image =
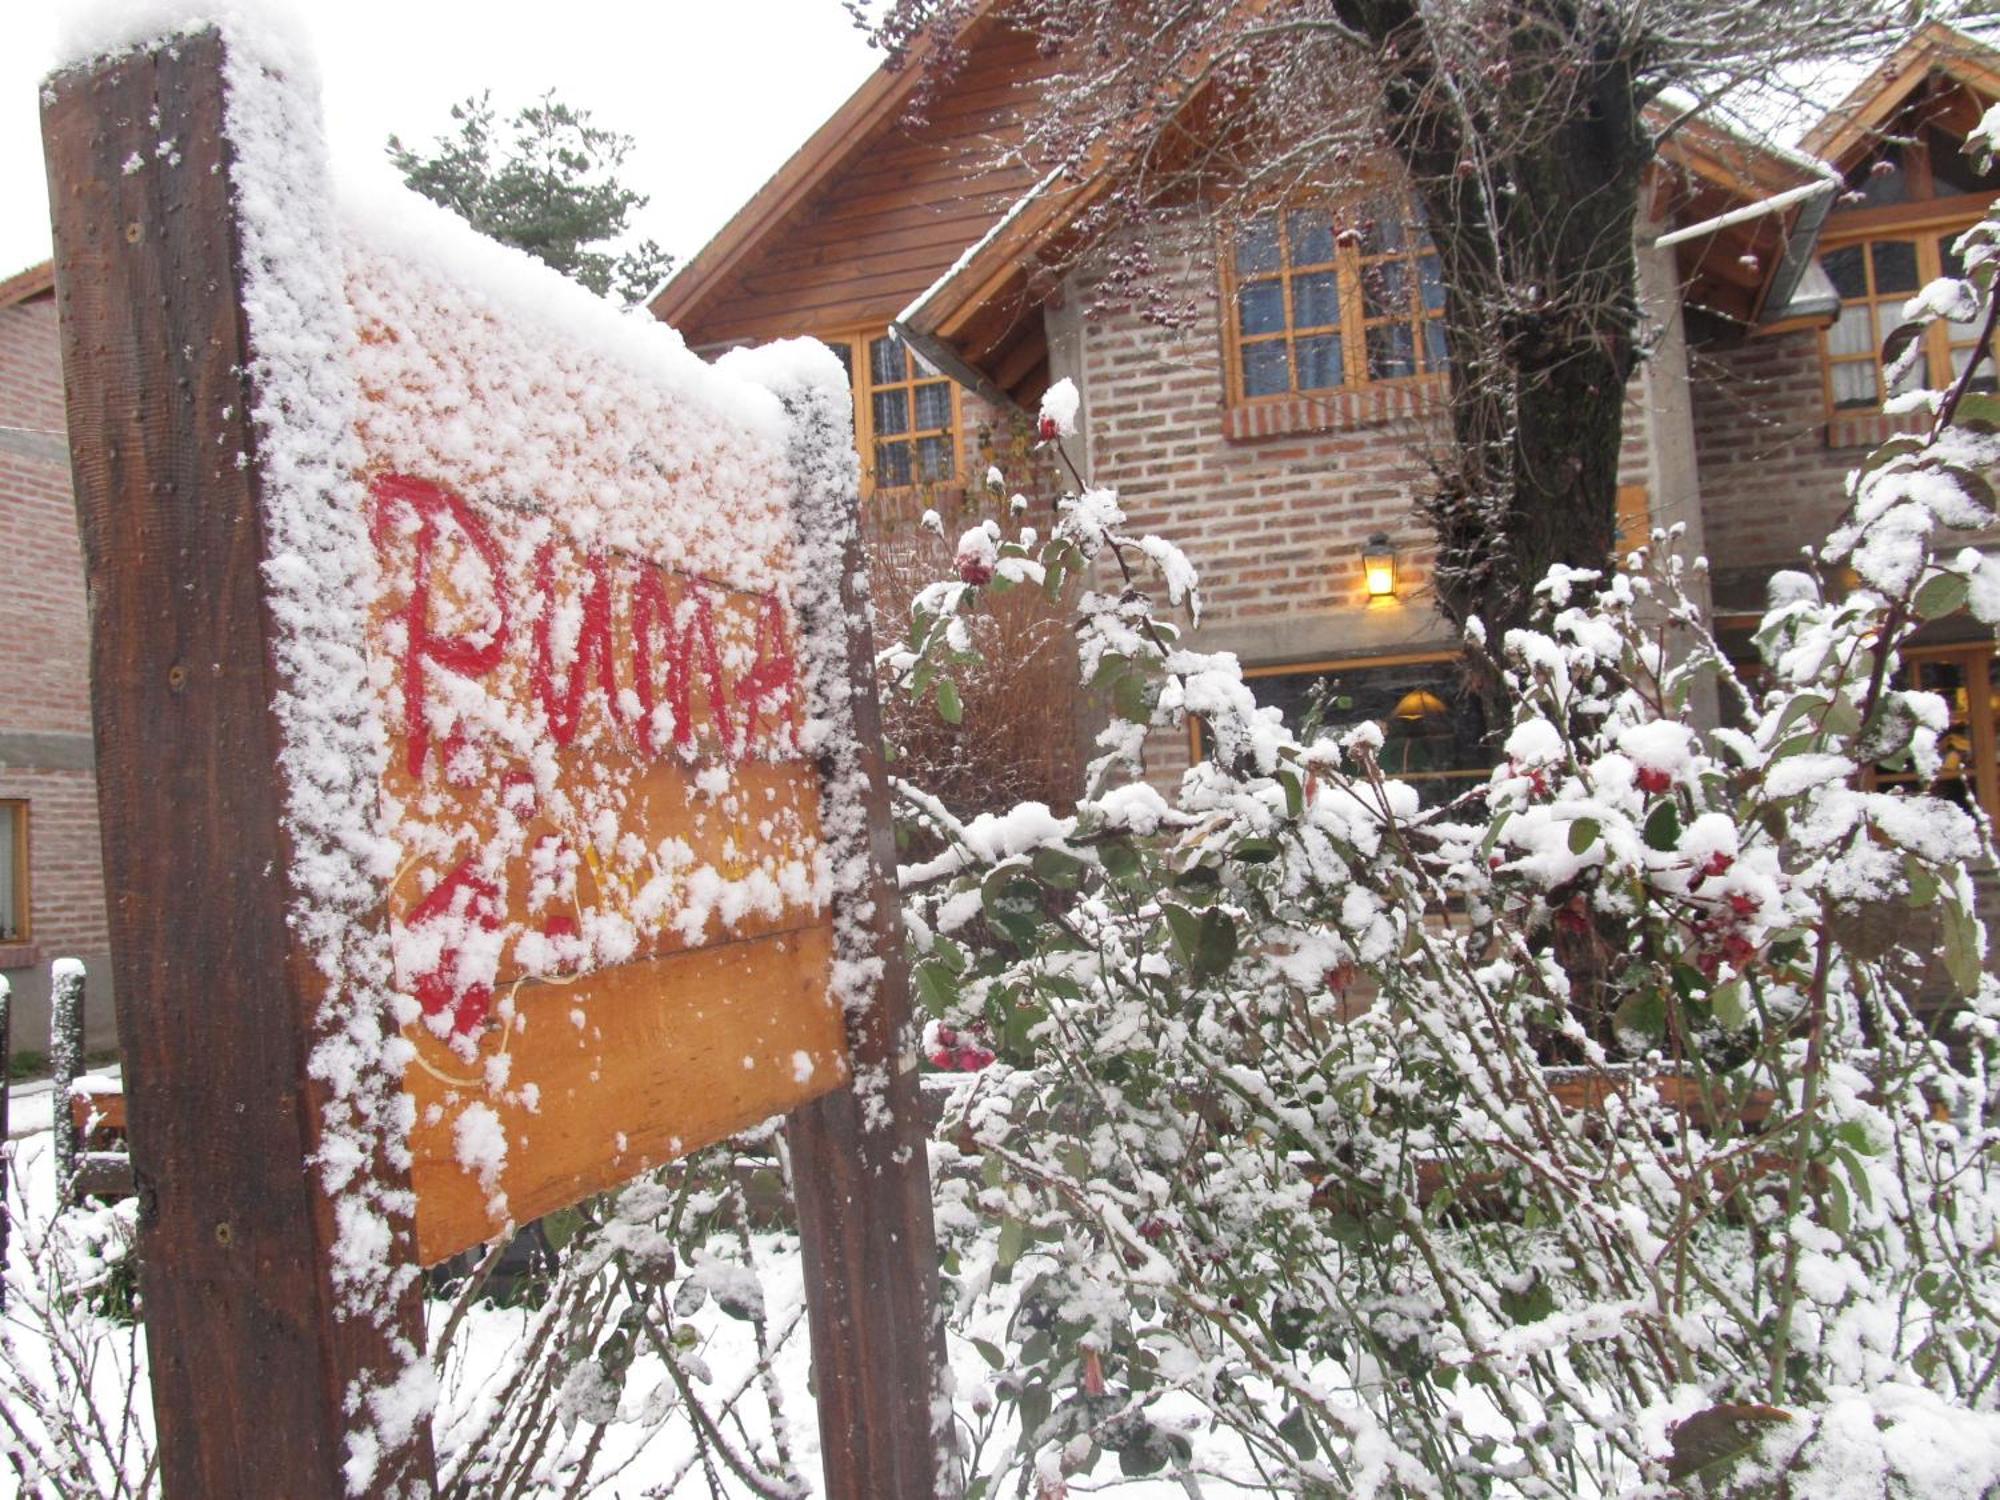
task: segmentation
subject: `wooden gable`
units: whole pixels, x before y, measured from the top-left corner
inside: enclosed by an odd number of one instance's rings
[[[877,74],[657,297],[651,307],[697,348],[882,326],[933,283],[1034,184],[1030,171],[1008,152],[1020,140],[1024,106],[1051,64],[1039,54],[1034,38],[981,14],[960,35],[961,64],[918,118],[910,110],[928,60],[928,48],[915,48],[900,68]]]

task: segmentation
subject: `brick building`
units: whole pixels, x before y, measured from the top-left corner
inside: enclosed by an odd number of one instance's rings
[[[888,510],[912,480],[948,497],[970,466],[973,433],[1033,407],[1055,378],[1072,377],[1084,397],[1080,439],[1093,481],[1115,487],[1135,525],[1182,543],[1203,575],[1205,620],[1192,645],[1236,652],[1268,701],[1290,709],[1322,678],[1383,724],[1405,771],[1438,784],[1482,775],[1489,753],[1429,590],[1429,531],[1413,507],[1442,413],[1441,294],[1423,233],[1389,182],[1333,202],[1296,201],[1239,223],[1228,242],[1148,230],[1159,301],[1192,303],[1197,315],[1172,330],[1145,316],[1115,268],[1127,257],[1088,234],[1088,214],[1118,183],[1119,166],[1022,188],[1027,171],[1006,154],[1039,76],[1034,49],[983,7],[963,26],[951,105],[911,127],[899,106],[917,87],[924,51],[873,78],[661,293],[653,307],[701,350],[785,334],[814,334],[851,349],[865,480]],[[1761,608],[1765,579],[1826,532],[1843,507],[1842,480],[1860,453],[1898,427],[1884,415],[1877,351],[1903,300],[1951,265],[1950,242],[2000,192],[2000,178],[1968,167],[1957,145],[2000,91],[2000,59],[1962,34],[1929,24],[1794,144],[1708,116],[1673,133],[1656,164],[1637,250],[1650,354],[1629,388],[1618,507],[1622,534],[1678,523],[1715,564],[1713,601],[1727,628]],[[1954,707],[1957,784],[2000,817],[1991,636],[1973,636],[1925,638],[1909,669]],[[876,348],[939,388],[953,378],[959,426],[926,428],[930,449],[960,456],[913,472],[882,445],[876,378],[859,354]],[[1155,738],[1150,766],[1171,779],[1199,749],[1192,739]],[[1966,351],[1936,330],[1926,374],[1944,380]],[[1372,551],[1393,563],[1393,584],[1371,591],[1363,558]],[[892,391],[887,429],[903,431]]]
[[[93,1045],[106,1044],[112,1035],[110,973],[93,764],[88,680],[89,644],[82,561],[71,494],[52,269],[47,263],[0,282],[0,546],[8,562],[8,583],[0,591],[0,629],[10,648],[0,655],[0,973],[13,989],[15,1045],[40,1051],[46,1046],[50,962],[65,955],[83,958],[91,973],[89,1030]]]

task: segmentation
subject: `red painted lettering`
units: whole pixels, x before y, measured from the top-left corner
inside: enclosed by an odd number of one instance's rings
[[[557,746],[566,746],[576,737],[584,695],[593,662],[607,711],[615,720],[619,713],[611,650],[611,592],[608,565],[600,554],[587,558],[590,582],[582,600],[582,618],[566,684],[559,697],[554,684],[552,629],[556,603],[554,584],[554,542],[544,542],[536,555],[536,585],[541,603],[533,629],[535,653],[531,679]]]
[[[498,665],[508,637],[509,618],[497,551],[485,527],[462,498],[438,485],[405,476],[384,474],[372,483],[371,533],[379,554],[386,560],[397,535],[391,513],[401,505],[418,518],[411,589],[403,610],[405,639],[401,669],[408,771],[421,780],[431,734],[424,703],[425,660],[464,676],[481,676]],[[441,532],[441,522],[448,519],[480,558],[492,583],[491,598],[497,621],[485,635],[450,636],[433,633],[429,617],[433,557]]]
[[[711,717],[725,747],[733,746],[725,688],[710,604],[698,585],[690,583],[677,611],[668,599],[662,577],[656,569],[645,568],[633,590],[632,621],[635,667],[635,690],[641,710],[637,733],[642,751],[649,756],[655,753],[653,714],[657,701],[653,651],[656,631],[663,633],[666,659],[666,701],[673,719],[673,743],[680,749],[693,744],[692,692],[697,644],[702,652],[699,664],[705,683]]]
[[[783,611],[776,596],[764,596],[756,629],[756,656],[751,670],[737,684],[737,701],[742,711],[745,754],[755,737],[760,712],[768,718],[776,742],[770,749],[777,754],[796,745],[798,729],[798,699],[795,667],[789,647]]]
[[[466,858],[410,912],[405,927],[414,930],[427,922],[450,921],[490,933],[500,931],[504,918],[499,887],[474,871],[472,857]],[[434,967],[414,979],[414,993],[427,1017],[451,1010],[451,1030],[462,1035],[474,1034],[483,1023],[491,1007],[493,991],[489,983],[460,984],[458,973],[463,944],[446,940]]]

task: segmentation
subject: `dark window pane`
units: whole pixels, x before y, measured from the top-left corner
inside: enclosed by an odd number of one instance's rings
[[[1322,705],[1322,729],[1334,730],[1365,722],[1380,724],[1384,738],[1378,760],[1387,774],[1411,779],[1426,806],[1445,802],[1472,786],[1493,763],[1485,744],[1485,724],[1476,696],[1462,688],[1456,663],[1433,662],[1381,667],[1360,666],[1328,671],[1302,671],[1255,675],[1248,682],[1260,705],[1278,707],[1289,730],[1300,733],[1315,700]]]
[[[912,481],[910,445],[906,442],[878,443],[875,448],[876,462],[876,482],[879,487],[891,488],[909,485]]]
[[[1267,213],[1253,220],[1243,228],[1238,238],[1236,252],[1236,270],[1245,275],[1274,272],[1280,268],[1280,257],[1276,217]]]
[[[1383,198],[1364,208],[1359,226],[1361,237],[1361,251],[1365,256],[1400,251],[1406,243],[1406,207],[1395,198]]]
[[[1438,372],[1445,370],[1448,365],[1448,353],[1446,345],[1444,324],[1441,318],[1426,319],[1423,326],[1425,338],[1424,363],[1427,371]]]
[[[838,360],[851,386],[853,378],[853,347],[844,341],[828,342],[828,347]]]
[[[1298,328],[1335,326],[1340,322],[1337,273],[1329,270],[1294,276],[1292,285],[1294,326]]]
[[[1862,298],[1867,294],[1862,247],[1855,245],[1829,252],[1821,257],[1821,265],[1841,298],[1846,299]]]
[[[1364,269],[1361,276],[1365,316],[1372,318],[1386,316],[1408,317],[1410,313],[1409,270],[1407,263],[1397,260],[1377,263]]]
[[[949,384],[935,383],[915,387],[915,426],[917,430],[945,428],[951,425],[952,406]]]
[[[1291,390],[1286,349],[1283,339],[1245,345],[1242,350],[1244,394],[1251,397],[1286,393]]]
[[[907,379],[905,352],[900,342],[891,336],[871,341],[871,375],[874,384],[891,384]]]
[[[1368,374],[1370,379],[1390,379],[1416,374],[1413,332],[1408,323],[1392,323],[1370,327],[1367,331]]]
[[[1959,234],[1955,232],[1940,237],[1936,243],[1942,272],[1946,276],[1962,278],[1965,274],[1963,258],[1956,252],[1955,247]]]
[[[1424,309],[1428,312],[1439,312],[1443,310],[1445,301],[1445,291],[1439,258],[1434,254],[1427,254],[1418,263],[1420,288]]]
[[[1917,249],[1915,244],[1903,241],[1875,241],[1870,246],[1873,264],[1876,295],[1914,292],[1918,286]]]
[[[1283,286],[1280,281],[1260,281],[1247,284],[1238,290],[1240,331],[1247,335],[1281,332],[1285,326],[1285,312]]]
[[[909,431],[907,393],[903,388],[874,392],[873,401],[874,430],[879,434],[900,434]]]
[[[924,480],[950,480],[953,470],[951,440],[945,437],[927,437],[918,439],[916,444],[918,477]]]
[[[1290,215],[1287,221],[1291,262],[1294,266],[1321,264],[1334,260],[1334,240],[1331,219],[1324,212],[1298,212]]]
[[[1334,389],[1345,383],[1342,359],[1342,340],[1338,334],[1297,338],[1295,345],[1299,390]]]

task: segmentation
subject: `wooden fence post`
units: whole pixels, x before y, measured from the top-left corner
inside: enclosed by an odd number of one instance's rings
[[[399,1339],[421,1359],[425,1336],[413,1277],[386,1327],[343,1307],[332,1283],[333,1209],[311,1166],[322,1126],[320,1092],[306,1080],[324,981],[287,917],[293,900],[274,700],[279,681],[267,589],[253,339],[245,312],[221,37],[210,30],[56,76],[42,96],[74,481],[89,586],[96,765],[122,1063],[141,1230],[141,1275],[162,1487],[169,1500],[227,1496],[327,1500],[343,1494],[350,1393],[402,1371]],[[400,1450],[380,1453],[369,1494],[430,1493],[428,1427],[420,1423]],[[415,1261],[408,1219],[391,1221],[393,1260]]]
[[[82,1069],[83,1019],[86,979],[84,965],[72,958],[59,958],[51,967],[51,1016],[49,1057],[51,1074],[52,1144],[56,1213],[72,1207],[75,1195],[79,1140],[71,1102],[73,1086]]]
[[[809,580],[799,609],[803,634],[836,640],[844,646],[846,699],[853,720],[821,766],[830,781],[860,775],[866,826],[844,835],[865,840],[865,850],[842,849],[835,829],[835,857],[865,854],[866,888],[836,899],[836,931],[843,935],[840,959],[878,967],[873,1001],[847,1024],[854,1083],[800,1107],[787,1120],[810,1323],[824,1474],[829,1500],[930,1500],[951,1490],[945,1453],[951,1437],[943,1400],[944,1339],[937,1301],[937,1260],[927,1161],[928,1131],[920,1096],[892,821],[867,602],[867,572],[852,472],[851,424],[808,392],[781,390],[794,421],[793,466],[799,485],[794,521],[814,552],[837,565],[838,579]]]

